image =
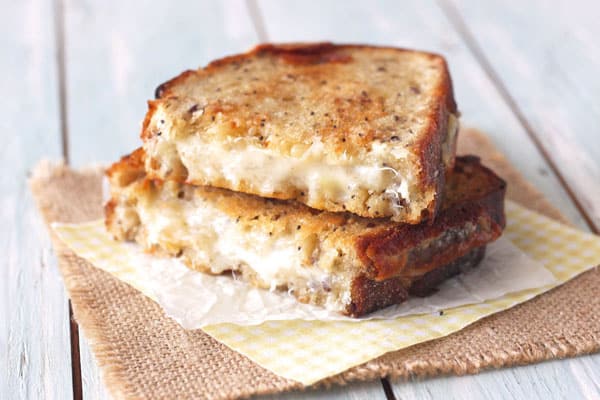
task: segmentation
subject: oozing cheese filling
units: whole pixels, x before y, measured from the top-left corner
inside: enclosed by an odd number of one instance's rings
[[[397,215],[402,213],[405,207],[413,208],[411,203],[430,204],[436,194],[431,191],[424,192],[418,188],[418,174],[411,162],[412,155],[401,145],[395,146],[375,140],[360,160],[345,154],[330,154],[318,137],[312,144],[298,143],[289,148],[289,155],[261,146],[260,138],[238,137],[227,134],[227,124],[216,123],[207,130],[206,134],[193,134],[175,138],[177,130],[166,116],[159,114],[161,131],[145,145],[150,162],[150,168],[161,170],[161,175],[167,177],[172,174],[186,178],[190,181],[273,197],[280,195],[299,196],[305,204],[319,208],[345,205],[354,212],[365,206],[385,215]],[[457,116],[449,115],[447,134],[441,144],[442,162],[447,167],[452,164],[458,126]],[[154,158],[163,160],[154,164]]]
[[[195,262],[209,268],[211,272],[217,274],[230,270],[240,270],[243,265],[249,267],[266,287],[272,290],[281,286],[287,286],[289,290],[320,290],[331,287],[332,275],[316,265],[306,262],[311,259],[300,245],[306,242],[292,233],[272,235],[259,229],[245,227],[230,216],[204,202],[174,200],[167,203],[161,200],[159,205],[150,203],[138,206],[141,224],[145,227],[148,245],[155,244],[167,249],[171,248],[180,248],[193,249]],[[331,309],[343,309],[343,302],[349,300],[342,294],[331,293],[326,306]],[[326,260],[328,255],[323,255],[322,259]]]
[[[331,165],[323,163],[322,144],[316,142],[299,158],[283,157],[265,149],[253,146],[238,148],[234,145],[229,146],[216,142],[198,143],[197,138],[179,141],[177,149],[183,163],[188,168],[190,180],[205,178],[208,182],[224,177],[235,188],[242,182],[260,193],[266,194],[275,193],[286,187],[293,187],[304,192],[308,199],[308,203],[315,203],[322,199],[329,199],[333,201],[347,202],[353,194],[362,189],[375,193],[388,191],[393,192],[393,196],[402,198],[406,202],[410,201],[409,183],[411,176],[403,176],[392,168],[380,165]]]

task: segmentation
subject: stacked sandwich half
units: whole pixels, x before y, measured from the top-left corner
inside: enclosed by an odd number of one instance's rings
[[[201,69],[186,72],[158,87],[142,126],[143,146],[108,169],[112,198],[106,206],[106,226],[117,240],[132,240],[160,256],[178,257],[189,267],[209,274],[233,273],[255,286],[292,293],[298,300],[356,317],[405,300],[411,295],[422,296],[431,293],[440,282],[481,261],[487,244],[499,237],[505,224],[503,208],[505,183],[475,157],[456,157],[457,111],[447,66],[442,56],[394,48],[322,44],[262,45],[246,53],[218,60]]]

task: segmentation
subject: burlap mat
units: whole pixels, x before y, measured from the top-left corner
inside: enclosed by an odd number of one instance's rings
[[[275,393],[304,388],[300,384],[277,376],[216,341],[201,331],[186,331],[164,315],[159,306],[135,290],[74,255],[53,237],[60,268],[71,299],[75,317],[89,342],[103,374],[105,384],[115,398],[178,399],[204,398],[219,399],[246,397],[258,394]],[[528,302],[480,321],[450,336],[390,353],[321,382],[320,386],[389,377],[394,379],[452,374],[472,374],[484,369],[531,363],[558,357],[565,357],[598,351],[600,347],[600,315],[594,311],[600,309],[600,272],[597,267],[562,286]],[[53,167],[44,175],[38,175],[31,183],[37,203],[47,221],[78,222],[101,217],[101,177],[98,171],[77,172],[64,167]],[[556,219],[566,221],[495,149],[487,138],[472,131],[464,131],[461,136],[459,152],[477,154],[509,182],[508,197],[524,205]]]

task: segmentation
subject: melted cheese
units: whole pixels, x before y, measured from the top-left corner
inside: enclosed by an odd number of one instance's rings
[[[147,204],[138,208],[142,224],[146,230],[148,245],[155,244],[165,248],[172,246],[194,249],[196,261],[210,268],[211,272],[217,274],[230,270],[239,270],[242,264],[252,269],[264,284],[272,290],[284,285],[290,288],[322,285],[330,276],[316,265],[305,265],[305,253],[298,250],[298,241],[294,234],[282,234],[272,236],[258,228],[246,228],[230,216],[205,203],[201,204],[174,200],[166,207],[158,207],[152,204]]]
[[[308,197],[308,203],[315,203],[322,199],[329,199],[335,202],[346,202],[353,194],[360,190],[368,190],[372,193],[389,191],[409,202],[409,177],[403,177],[393,168],[377,165],[353,165],[350,160],[340,166],[323,163],[322,144],[316,142],[298,158],[284,157],[266,149],[249,145],[241,147],[215,142],[199,143],[194,139],[178,142],[178,151],[183,163],[190,170],[189,180],[204,179],[209,182],[223,177],[235,188],[244,182],[258,192],[267,194],[281,191],[282,187],[291,186],[305,192]],[[373,151],[378,152],[375,143]]]

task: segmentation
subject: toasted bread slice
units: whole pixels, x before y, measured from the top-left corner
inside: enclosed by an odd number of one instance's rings
[[[450,76],[444,58],[433,54],[397,48],[320,43],[289,45],[262,45],[246,53],[218,60],[201,69],[185,72],[157,88],[157,100],[150,101],[142,132],[147,159],[146,167],[149,177],[223,188],[278,199],[293,199],[317,209],[331,211],[348,211],[364,217],[391,217],[396,221],[415,223],[434,217],[441,201],[445,173],[453,164],[458,123]]]
[[[505,223],[503,211],[505,183],[473,157],[459,158],[447,184],[448,191],[435,224],[424,223],[417,225],[396,223],[388,219],[367,219],[348,213],[334,213],[315,210],[297,202],[268,199],[217,188],[196,186],[149,179],[144,174],[144,152],[139,150],[112,166],[108,172],[112,198],[106,206],[106,222],[108,230],[119,240],[135,240],[149,251],[179,257],[192,269],[214,274],[232,271],[259,287],[288,290],[301,301],[318,305],[356,316],[405,300],[410,290],[422,294],[461,267],[475,264],[484,252],[482,246],[500,236]]]

